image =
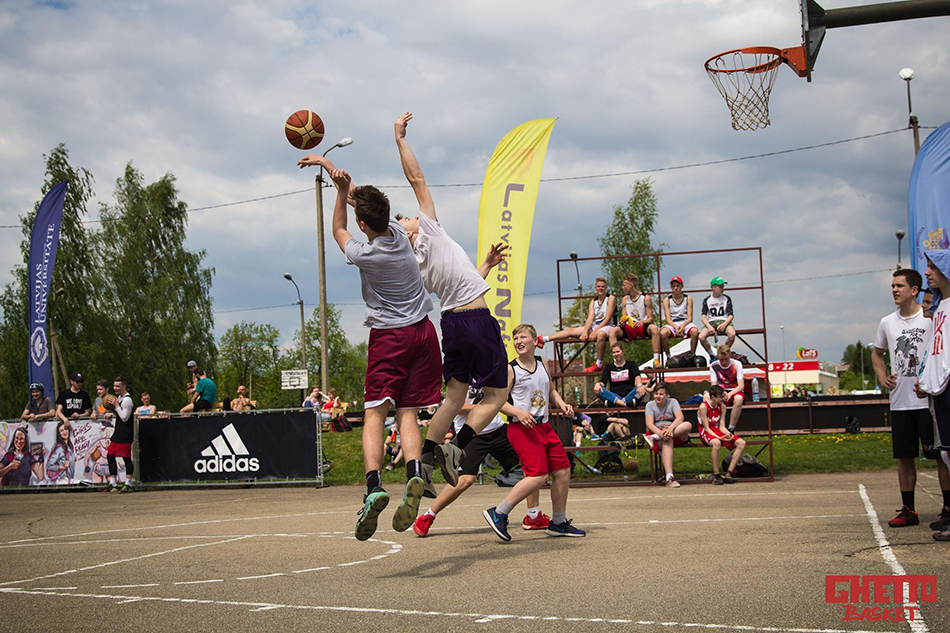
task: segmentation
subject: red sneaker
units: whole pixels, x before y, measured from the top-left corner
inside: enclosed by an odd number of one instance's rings
[[[550,517],[543,513],[539,513],[535,519],[531,519],[528,515],[525,516],[522,523],[522,528],[525,530],[543,530],[548,528],[550,524]]]
[[[414,532],[420,537],[426,537],[432,524],[434,521],[435,517],[427,513],[424,513],[417,518],[413,526]]]
[[[602,371],[602,366],[598,366],[596,362],[594,364],[584,369],[584,373],[597,373]]]
[[[535,340],[536,346],[538,349],[542,349],[544,346],[545,342],[542,335],[538,335]]]
[[[889,527],[904,527],[918,525],[920,522],[917,512],[910,510],[907,506],[903,506],[899,511],[898,516],[888,522]]]

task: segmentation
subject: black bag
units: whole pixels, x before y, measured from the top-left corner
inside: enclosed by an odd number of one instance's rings
[[[332,419],[330,423],[330,428],[332,432],[349,432],[353,430],[352,425],[348,421],[345,416],[342,414]]]
[[[731,358],[736,360],[744,366],[751,364],[748,356],[740,353],[735,352],[731,352]]]
[[[694,366],[698,368],[704,367],[708,367],[708,362],[706,358],[700,355],[695,355],[694,362]]]
[[[513,487],[525,477],[524,472],[520,466],[509,472],[502,472],[495,476],[495,483],[500,487]]]
[[[856,434],[861,432],[859,422],[857,418],[853,416],[846,416],[845,421],[845,432],[849,434]]]
[[[684,352],[684,353],[668,358],[666,364],[666,368],[678,368],[695,366],[696,355],[692,352]]]
[[[618,473],[623,472],[623,463],[619,456],[619,452],[615,452],[611,451],[601,455],[593,466],[604,474],[613,473]]]
[[[748,454],[743,454],[740,458],[736,466],[735,473],[736,477],[745,478],[750,478],[767,477],[769,473],[768,469],[753,456]],[[722,470],[727,471],[732,458],[731,453],[722,460]]]

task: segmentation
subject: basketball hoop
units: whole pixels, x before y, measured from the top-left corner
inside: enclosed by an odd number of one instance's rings
[[[731,112],[733,130],[753,130],[766,127],[770,124],[768,106],[770,93],[774,84],[776,73],[781,65],[788,62],[785,51],[772,47],[748,47],[728,51],[712,57],[705,64],[705,68],[710,78],[725,100]]]

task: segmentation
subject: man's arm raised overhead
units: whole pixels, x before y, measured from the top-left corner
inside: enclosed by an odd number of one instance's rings
[[[332,223],[332,230],[333,236],[339,247],[344,253],[347,242],[353,237],[347,230],[347,200],[350,189],[351,179],[348,173],[342,170],[333,169],[329,173],[331,178],[337,187],[337,197],[334,208]]]
[[[394,125],[396,140],[404,173],[415,194],[419,205],[420,211],[433,220],[438,221],[433,201],[420,166],[406,139],[406,130],[408,122],[412,119],[412,112],[407,112],[398,118]]]

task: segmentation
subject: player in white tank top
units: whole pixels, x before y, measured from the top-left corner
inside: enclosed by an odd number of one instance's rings
[[[625,340],[643,339],[650,338],[653,346],[654,367],[660,366],[660,330],[654,322],[654,315],[652,298],[638,289],[638,275],[629,272],[622,280],[621,314],[619,321],[609,332],[608,339],[611,346],[615,343]]]
[[[596,360],[594,364],[584,370],[589,373],[599,372],[602,368],[604,355],[611,330],[616,324],[616,298],[612,295],[608,294],[606,278],[598,277],[595,282],[595,289],[596,297],[589,303],[588,316],[584,325],[565,329],[548,336],[540,335],[536,339],[535,343],[538,348],[542,348],[546,342],[564,340],[576,338],[582,341],[594,341],[596,345]]]
[[[663,352],[669,356],[670,352],[670,338],[690,338],[690,351],[695,354],[699,338],[699,328],[692,322],[693,306],[693,298],[683,293],[683,281],[681,277],[675,276],[670,281],[671,294],[663,298],[663,309],[665,321],[660,333],[661,339],[661,345]]]

